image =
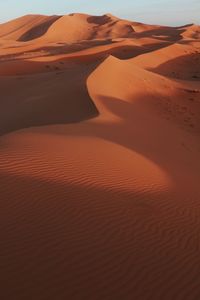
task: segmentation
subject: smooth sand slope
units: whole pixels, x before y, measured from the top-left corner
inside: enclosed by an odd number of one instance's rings
[[[17,299],[124,300],[196,300],[200,299],[200,183],[200,27],[196,25],[177,27],[155,26],[123,20],[109,14],[97,17],[81,14],[72,14],[64,16],[26,16],[0,25],[0,214],[1,222],[0,235],[1,299]]]

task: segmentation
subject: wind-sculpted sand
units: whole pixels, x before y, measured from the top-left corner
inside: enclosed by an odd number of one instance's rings
[[[178,27],[154,26],[120,19],[109,14],[97,17],[83,14],[72,14],[64,16],[51,16],[29,15],[0,25],[0,214],[1,222],[0,235],[1,299],[18,299],[123,300],[176,300],[200,300],[200,188],[199,184],[200,174],[200,27],[194,24]]]

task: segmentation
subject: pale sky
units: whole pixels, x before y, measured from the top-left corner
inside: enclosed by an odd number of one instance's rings
[[[61,15],[76,12],[81,12],[96,15],[101,15],[108,12],[122,18],[126,18],[131,20],[140,21],[145,23],[169,25],[182,25],[188,23],[195,23],[200,24],[200,0],[97,0],[31,0],[0,0],[0,23],[26,14],[45,14],[49,15],[56,14]]]

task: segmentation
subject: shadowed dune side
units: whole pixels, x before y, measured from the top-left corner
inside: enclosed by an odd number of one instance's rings
[[[37,25],[33,27],[29,30],[24,33],[18,40],[19,41],[25,42],[38,38],[46,33],[49,28],[54,22],[60,18],[60,16],[51,16],[53,17],[48,17],[48,19],[38,25]]]
[[[93,24],[100,25],[104,25],[110,22],[115,23],[119,20],[118,18],[108,14],[104,14],[106,15],[98,16],[90,16],[87,18],[87,22]]]
[[[151,37],[160,39],[161,40],[169,41],[173,42],[177,42],[182,39],[182,33],[184,33],[185,29],[176,28],[176,27],[159,26],[159,27],[150,30],[146,30],[143,32],[139,32],[135,33],[134,37],[137,38]]]
[[[84,64],[75,65],[71,68],[61,71],[57,70],[49,73],[38,74],[25,77],[7,77],[1,78],[0,84],[1,94],[0,127],[0,135],[4,134],[10,131],[17,130],[21,128],[51,124],[79,122],[83,120],[97,116],[98,112],[88,93],[86,86],[86,79],[99,62],[90,64],[86,69]],[[38,67],[41,68],[41,63],[37,63]]]
[[[172,61],[176,59],[180,61],[180,62],[181,68],[183,64],[183,70],[182,74],[185,70],[186,74],[190,69],[191,71],[191,67],[189,64],[187,70],[183,57],[187,58],[188,63],[194,63],[192,62],[193,56],[197,62],[198,65],[198,59],[200,51],[200,42],[195,42],[190,43],[181,41],[181,43],[174,43],[170,45],[165,45],[167,46],[152,52],[151,53],[147,53],[132,59],[132,63],[133,62],[139,66],[148,70],[151,70],[159,68],[159,66],[166,64],[171,60]],[[173,69],[179,67],[177,66],[173,66]],[[171,65],[168,69],[170,70]]]
[[[199,47],[199,52],[197,51],[190,54],[187,54],[183,56],[179,56],[176,58],[170,60],[158,66],[157,68],[151,69],[153,71],[168,77],[186,80],[200,80],[200,49]]]
[[[48,17],[49,16],[37,15],[28,15],[21,17],[2,24],[0,24],[0,38],[4,39],[5,40],[13,40],[17,41],[19,39],[28,32],[32,30],[33,28],[37,28],[34,31],[34,36],[39,34],[37,32],[38,29],[41,33],[42,28],[40,26],[42,23],[45,28],[45,23],[49,21],[47,20],[52,20],[57,17],[56,16]]]

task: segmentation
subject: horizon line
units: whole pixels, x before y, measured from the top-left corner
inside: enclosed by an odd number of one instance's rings
[[[92,16],[99,17],[107,15],[111,15],[116,18],[126,20],[128,21],[141,23],[150,25],[154,25],[170,27],[183,27],[189,25],[195,25],[200,26],[200,24],[199,24],[195,22],[189,22],[189,24],[186,20],[186,23],[177,23],[176,25],[172,22],[165,24],[155,22],[155,23],[150,22],[146,22],[140,21],[136,19],[132,19],[127,17],[119,17],[115,14],[109,13],[97,14],[91,14],[84,12],[74,12],[63,14],[54,14],[36,13],[31,13],[30,11],[30,13],[19,15],[15,17],[6,19],[6,20],[0,21],[0,25],[7,23],[20,18],[27,16],[38,16],[36,15],[41,16],[60,16],[60,17],[73,15],[74,14],[79,14],[88,15]]]

